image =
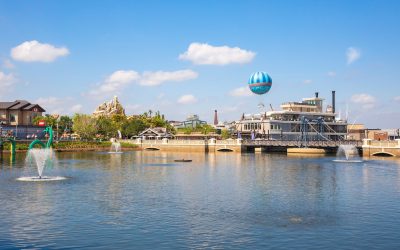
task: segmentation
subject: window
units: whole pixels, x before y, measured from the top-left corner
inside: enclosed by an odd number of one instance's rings
[[[10,114],[10,122],[16,122],[16,116],[14,114]]]

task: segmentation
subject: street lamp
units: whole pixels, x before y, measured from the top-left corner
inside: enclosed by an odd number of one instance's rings
[[[57,129],[57,143],[59,140],[59,127],[60,117],[59,115],[56,121]]]

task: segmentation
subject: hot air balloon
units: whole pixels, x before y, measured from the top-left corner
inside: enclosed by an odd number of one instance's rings
[[[251,91],[256,94],[258,95],[262,95],[266,93],[271,89],[272,83],[272,78],[265,72],[256,72],[251,75],[248,81],[248,85]]]

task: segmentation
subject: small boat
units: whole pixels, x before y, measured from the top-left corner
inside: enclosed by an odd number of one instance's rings
[[[177,159],[173,161],[177,162],[192,162],[192,160],[188,159]]]

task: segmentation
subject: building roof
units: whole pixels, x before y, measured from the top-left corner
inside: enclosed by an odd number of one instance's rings
[[[157,127],[153,128],[149,128],[143,131],[138,135],[140,136],[171,136],[171,134],[167,132],[166,128],[160,127]]]
[[[7,109],[12,106],[16,104],[15,102],[0,102],[0,109]]]
[[[37,107],[37,111],[34,112],[45,112],[45,111],[42,107],[37,104],[32,104],[29,102],[25,100],[17,100],[13,102],[0,102],[0,109],[5,110],[32,110]]]
[[[30,105],[30,103],[24,100],[18,100],[14,103],[17,103],[9,108],[11,110],[19,110],[24,108],[25,107]]]

